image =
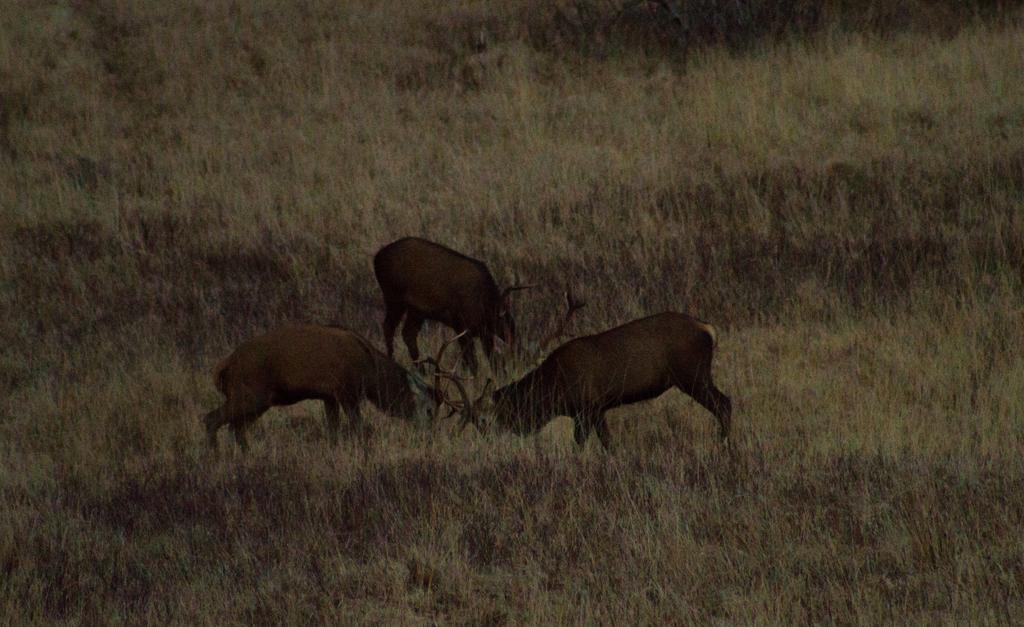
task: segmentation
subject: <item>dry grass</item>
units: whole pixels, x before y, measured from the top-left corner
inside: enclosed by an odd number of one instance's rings
[[[148,3],[123,0],[41,3],[3,0],[0,10],[0,435],[0,614],[15,622],[297,622],[301,621],[424,622],[1007,622],[1024,611],[1024,494],[1024,201],[1024,31],[1013,3],[934,3],[928,20],[883,19],[832,2],[830,18],[757,29],[722,46],[692,45],[685,56],[665,42],[662,22],[585,22],[581,3],[461,2],[439,9],[429,2]],[[364,460],[352,444],[330,450],[316,404],[272,411],[258,423],[250,456],[207,457],[197,416],[217,402],[208,370],[239,339],[289,320],[343,322],[379,341],[380,305],[369,264],[375,248],[405,233],[428,236],[487,260],[505,283],[515,274],[546,286],[516,301],[525,337],[541,337],[569,283],[591,303],[575,325],[580,334],[668,308],[693,311],[722,330],[715,379],[736,403],[734,454],[716,446],[711,416],[677,393],[612,414],[613,454],[573,451],[565,418],[531,439],[426,433],[375,416],[374,448]]]

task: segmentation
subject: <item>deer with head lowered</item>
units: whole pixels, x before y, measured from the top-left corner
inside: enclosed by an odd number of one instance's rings
[[[714,385],[711,372],[716,333],[711,325],[683,313],[666,312],[633,321],[595,335],[574,339],[559,346],[534,369],[520,379],[493,392],[488,409],[464,411],[461,427],[471,422],[483,427],[480,415],[492,414],[494,424],[521,435],[537,431],[556,416],[565,415],[573,417],[575,442],[582,447],[593,430],[606,450],[610,444],[605,412],[616,407],[655,398],[674,387],[689,395],[718,419],[720,437],[727,442],[731,425],[731,400]],[[574,300],[569,294],[570,312]]]
[[[442,323],[459,333],[466,332],[460,338],[462,359],[473,372],[477,367],[474,351],[474,338],[479,338],[488,360],[493,356],[495,337],[512,346],[515,341],[515,324],[509,305],[509,298],[512,293],[532,286],[516,285],[501,290],[484,263],[436,243],[416,237],[406,237],[382,247],[374,256],[374,272],[382,292],[386,311],[382,327],[388,356],[393,356],[394,335],[404,316],[402,336],[413,362],[419,359],[417,337],[424,321],[430,320]]]
[[[439,369],[435,372],[435,386],[428,385],[416,372],[406,370],[374,347],[357,333],[340,327],[316,325],[296,325],[279,328],[243,343],[217,365],[214,374],[215,387],[225,396],[224,404],[203,416],[209,445],[216,449],[218,428],[229,425],[241,449],[247,450],[246,428],[272,406],[286,406],[305,400],[321,400],[324,404],[329,440],[337,445],[341,410],[347,414],[352,430],[366,436],[359,406],[366,399],[387,414],[411,419],[420,425],[430,421],[441,404],[448,402],[436,384],[438,379],[454,375]],[[442,345],[432,363],[438,364],[452,339]],[[468,407],[468,398],[464,398],[460,407]]]

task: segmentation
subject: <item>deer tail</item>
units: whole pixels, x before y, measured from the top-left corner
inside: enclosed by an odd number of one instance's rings
[[[717,337],[717,332],[714,326],[708,323],[702,322],[698,322],[701,329],[708,335],[711,340],[712,348],[716,347],[718,342]]]

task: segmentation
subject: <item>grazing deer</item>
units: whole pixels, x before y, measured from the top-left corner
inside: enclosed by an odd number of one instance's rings
[[[473,372],[477,369],[473,340],[478,337],[489,360],[493,355],[495,336],[511,347],[515,340],[515,323],[509,307],[509,297],[512,292],[533,286],[516,285],[500,290],[485,264],[439,244],[415,237],[407,237],[382,247],[374,256],[374,271],[383,295],[386,311],[383,326],[387,355],[392,358],[394,335],[404,316],[402,336],[413,362],[419,359],[417,336],[425,320],[437,321],[464,335],[460,339],[462,358]]]
[[[582,447],[593,429],[606,450],[610,445],[605,413],[609,409],[658,397],[670,388],[675,387],[686,393],[716,416],[722,441],[729,437],[731,421],[731,400],[713,385],[711,367],[716,334],[712,326],[685,314],[666,312],[630,322],[598,334],[574,339],[557,348],[533,370],[517,381],[495,391],[490,400],[494,421],[503,428],[524,435],[539,429],[557,415],[567,415],[573,417],[575,442]],[[463,415],[461,426],[473,422],[480,426],[478,414],[470,407]]]
[[[447,401],[436,386],[430,386],[414,372],[407,371],[374,347],[360,335],[340,327],[313,325],[296,325],[277,329],[243,343],[217,365],[214,374],[215,387],[227,398],[223,404],[203,417],[209,445],[216,449],[218,428],[228,424],[242,450],[248,450],[245,429],[272,406],[284,406],[311,399],[320,400],[324,403],[328,433],[332,445],[337,445],[340,423],[340,409],[344,410],[354,431],[359,431],[365,436],[359,406],[362,400],[368,400],[387,414],[411,418],[420,425],[432,419],[431,410]],[[450,340],[441,347],[433,364],[439,363]],[[434,377],[452,376],[438,369]],[[469,399],[465,399],[461,407],[466,407]]]

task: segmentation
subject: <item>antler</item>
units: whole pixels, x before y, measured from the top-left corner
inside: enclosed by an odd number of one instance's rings
[[[445,419],[457,410],[465,414],[472,411],[472,406],[462,383],[463,379],[459,377],[452,371],[444,369],[441,364],[447,348],[457,340],[465,335],[468,331],[463,331],[443,342],[437,351],[435,356],[422,358],[413,363],[417,365],[426,364],[434,367],[434,387],[440,397],[439,410],[441,403],[448,405],[450,410]],[[450,400],[441,388],[441,378],[453,382],[464,400],[461,404],[455,403]],[[438,415],[435,411],[435,420]],[[464,418],[465,421],[472,418]]]
[[[552,342],[560,338],[564,333],[571,320],[578,310],[586,306],[586,302],[579,299],[575,296],[570,288],[565,292],[565,296],[567,304],[567,311],[565,316],[561,322],[554,331],[544,338],[540,345],[542,352]]]
[[[529,289],[533,289],[539,286],[536,284],[518,284],[505,288],[502,293],[502,300],[508,297],[512,292]]]
[[[476,413],[476,408],[487,395],[494,382],[492,378],[488,378],[481,393],[475,402],[470,405],[468,411],[464,411],[455,431],[457,433],[461,433],[468,424],[472,423],[479,430],[481,427],[478,416]],[[466,395],[464,389],[456,382],[466,402],[470,401]]]
[[[512,292],[523,290],[537,288],[538,284],[524,284],[520,283],[518,273],[514,274],[514,280],[513,285],[506,288],[502,291],[501,298],[503,300],[507,298]]]
[[[437,371],[442,370],[440,363],[441,364],[444,354],[449,346],[457,340],[464,336],[469,331],[465,330],[461,332],[442,343],[434,357],[427,357],[414,361],[414,365],[426,364],[433,365]]]
[[[461,407],[446,399],[445,402],[454,410],[459,411],[462,415],[459,424],[459,431],[465,428],[466,425],[472,423],[477,425],[477,419],[474,410],[474,406],[460,378],[445,372],[438,372],[439,376],[447,379],[454,384],[462,399]]]

